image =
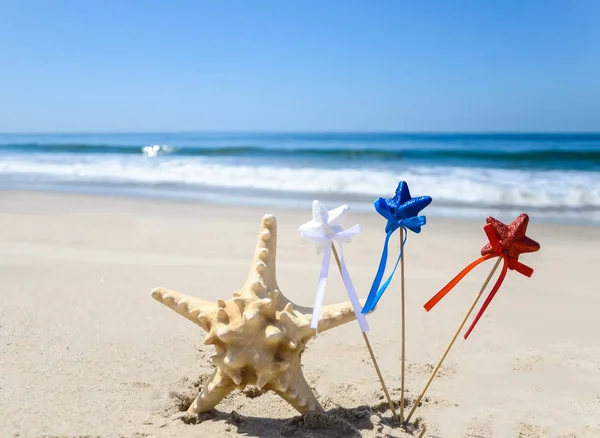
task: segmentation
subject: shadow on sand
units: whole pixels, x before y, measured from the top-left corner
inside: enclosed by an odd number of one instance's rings
[[[419,417],[412,423],[401,426],[393,418],[386,401],[374,406],[363,405],[351,408],[336,407],[322,412],[315,412],[300,416],[284,419],[265,418],[239,415],[236,411],[229,413],[216,410],[202,414],[191,414],[184,411],[176,417],[187,424],[198,424],[208,421],[223,422],[231,426],[231,431],[250,437],[309,437],[314,438],[337,437],[361,437],[363,431],[370,431],[377,436],[386,437],[417,436],[423,425]],[[407,406],[411,404],[411,400],[405,400]]]

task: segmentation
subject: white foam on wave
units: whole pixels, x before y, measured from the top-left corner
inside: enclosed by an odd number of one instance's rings
[[[280,192],[377,196],[393,195],[390,191],[401,178],[409,182],[413,196],[424,194],[432,196],[438,204],[473,206],[485,205],[495,207],[524,207],[546,209],[600,209],[600,173],[577,171],[531,171],[473,168],[412,166],[403,169],[382,171],[371,168],[343,168],[335,169],[286,167],[282,165],[259,166],[226,164],[204,158],[184,158],[166,157],[156,160],[139,157],[114,157],[30,156],[13,156],[0,158],[0,176],[16,176],[29,181],[42,177],[62,182],[111,183],[125,183],[149,185],[171,184],[190,186],[198,185],[219,188],[272,190]]]
[[[141,148],[141,152],[148,157],[156,157],[160,155],[171,153],[176,149],[172,147],[167,145],[151,145],[149,146],[145,146]]]

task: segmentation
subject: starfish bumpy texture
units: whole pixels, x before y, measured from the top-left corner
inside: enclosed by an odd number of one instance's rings
[[[255,385],[261,390],[273,390],[302,414],[322,408],[304,377],[301,368],[301,356],[308,341],[317,334],[310,326],[313,309],[296,305],[286,298],[279,289],[276,278],[276,262],[277,228],[275,216],[265,215],[262,221],[251,269],[245,285],[228,300],[207,301],[162,288],[152,290],[152,297],[196,324],[207,332],[203,343],[215,346],[216,354],[211,358],[215,371],[187,412],[203,413],[211,410],[226,396],[235,389],[242,389],[247,385]],[[319,334],[353,320],[357,317],[350,302],[322,307],[318,328]]]

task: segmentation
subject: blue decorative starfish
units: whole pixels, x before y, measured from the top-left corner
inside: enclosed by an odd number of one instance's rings
[[[432,202],[432,198],[428,196],[422,196],[414,198],[411,197],[407,183],[404,181],[400,181],[393,198],[380,198],[374,203],[376,211],[388,220],[385,230],[386,237],[382,254],[379,266],[365,305],[362,310],[363,314],[370,313],[374,308],[391,281],[402,255],[402,252],[407,236],[406,232],[402,242],[400,252],[394,268],[389,277],[381,287],[380,286],[386,266],[389,240],[394,231],[401,227],[408,229],[416,233],[420,233],[422,226],[426,224],[426,217],[417,215]]]
[[[378,213],[379,213],[388,220],[385,230],[386,233],[393,232],[402,225],[416,233],[420,233],[421,229],[421,220],[416,220],[420,211],[426,207],[432,202],[432,198],[428,196],[423,196],[412,198],[411,197],[408,185],[405,181],[400,181],[395,193],[395,196],[391,198],[379,198],[375,203],[375,207]],[[423,219],[422,225],[426,224]]]

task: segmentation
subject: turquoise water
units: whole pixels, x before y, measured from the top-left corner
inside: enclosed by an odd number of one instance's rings
[[[414,195],[425,194],[434,197],[433,212],[458,217],[486,214],[531,211],[546,219],[600,221],[600,134],[457,134],[337,133],[257,133],[237,134],[215,133],[141,133],[137,134],[55,134],[18,135],[0,134],[0,183],[2,187],[117,193],[132,195],[186,198],[215,201],[253,203],[276,202],[302,206],[314,198],[338,202],[350,202],[360,209],[368,209],[375,198],[392,194],[399,179],[407,180]]]

